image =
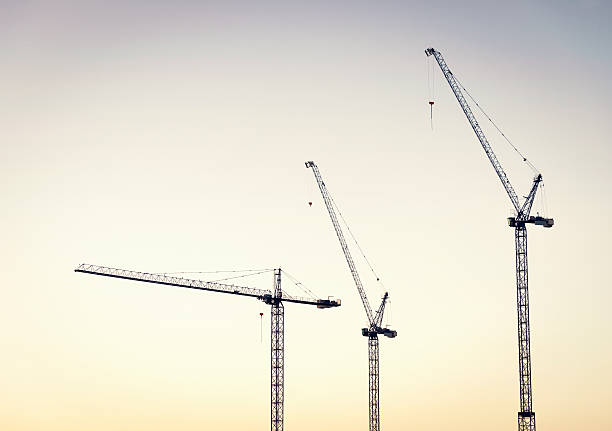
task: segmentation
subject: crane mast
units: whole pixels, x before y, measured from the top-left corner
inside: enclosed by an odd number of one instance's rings
[[[397,337],[397,331],[381,327],[386,303],[388,299],[388,292],[384,293],[381,303],[375,314],[373,313],[354,262],[337,218],[331,198],[317,166],[312,160],[305,163],[306,168],[312,168],[316,180],[324,201],[350,271],[367,315],[369,328],[362,328],[362,335],[368,338],[369,396],[369,431],[380,431],[379,360],[379,334],[392,338]]]
[[[142,282],[200,290],[252,297],[261,301],[271,306],[271,431],[283,431],[284,423],[284,307],[283,302],[289,302],[317,306],[317,308],[329,308],[341,306],[341,300],[321,299],[314,299],[292,296],[288,295],[281,290],[281,269],[274,269],[274,290],[272,291],[220,283],[169,276],[165,274],[147,273],[88,264],[81,264],[74,270],[76,272]]]
[[[514,207],[516,215],[508,218],[509,226],[515,228],[515,255],[517,290],[517,319],[519,363],[519,376],[520,410],[518,414],[518,431],[536,431],[535,413],[533,409],[532,388],[532,378],[530,343],[529,302],[528,283],[527,236],[526,224],[530,223],[547,227],[553,227],[554,219],[530,215],[531,210],[538,187],[542,181],[542,174],[537,174],[533,181],[532,187],[522,206],[508,178],[472,112],[462,92],[459,84],[447,65],[441,53],[432,48],[424,50],[428,57],[433,55],[437,62],[493,167]]]
[[[284,421],[284,306],[282,302],[281,279],[280,270],[275,270],[274,279],[274,294],[271,303],[271,431],[283,431]]]

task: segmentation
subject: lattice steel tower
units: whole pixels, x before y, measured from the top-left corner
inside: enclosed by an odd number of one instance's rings
[[[538,187],[542,181],[542,176],[538,173],[534,179],[531,190],[522,205],[521,205],[514,189],[479,125],[461,90],[461,85],[450,70],[443,58],[441,53],[432,48],[424,50],[428,57],[433,55],[437,62],[485,152],[512,203],[515,210],[515,216],[508,218],[509,225],[515,228],[517,299],[517,312],[518,334],[520,403],[520,410],[518,414],[518,431],[535,431],[535,413],[533,409],[532,393],[529,310],[527,248],[527,235],[526,224],[534,224],[550,228],[555,223],[553,219],[530,215],[531,210]]]
[[[284,307],[282,302],[281,279],[280,270],[275,270],[274,296],[271,302],[271,431],[282,431],[284,424],[284,363]]]

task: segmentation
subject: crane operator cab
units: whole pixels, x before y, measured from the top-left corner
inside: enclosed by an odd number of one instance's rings
[[[322,309],[327,308],[336,307],[341,305],[341,300],[339,299],[329,299],[325,300],[321,299],[317,301],[317,308]]]
[[[397,331],[387,328],[383,328],[377,327],[374,331],[370,331],[370,329],[366,328],[362,328],[362,335],[366,337],[368,337],[371,335],[377,334],[381,334],[387,337],[391,338],[395,338],[397,335]]]
[[[518,223],[519,224],[531,223],[542,226],[548,228],[552,227],[554,224],[554,219],[550,218],[547,218],[539,216],[530,216],[529,219]],[[517,227],[517,222],[516,217],[508,217],[508,223],[510,227]]]

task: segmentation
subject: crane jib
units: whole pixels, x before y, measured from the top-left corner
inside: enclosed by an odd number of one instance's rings
[[[312,160],[305,163],[306,168],[311,168],[313,172],[327,209],[346,261],[359,294],[368,319],[370,330],[378,333],[381,328],[385,305],[388,298],[388,293],[386,292],[376,313],[373,313],[363,285],[342,231],[328,190],[317,166]]]
[[[369,302],[347,244],[333,207],[328,191],[316,164],[312,160],[305,163],[306,168],[312,168],[316,180],[326,206],[335,231],[339,241],[349,269],[363,304],[368,320],[368,324],[371,326],[375,326],[375,319]]]
[[[187,279],[180,277],[172,277],[162,274],[147,273],[87,264],[81,264],[74,270],[77,272],[122,279],[178,287],[244,296],[252,297],[271,305],[271,304],[281,302],[286,302],[317,306],[319,309],[337,307],[341,305],[341,299],[320,299],[304,298],[296,296],[290,296],[283,292],[277,296],[268,290],[257,289],[241,286],[191,279]]]
[[[496,173],[500,180],[514,207],[517,214],[519,213],[520,209],[519,199],[507,176],[484,134],[462,92],[457,81],[447,65],[441,53],[432,48],[428,48],[425,52],[427,56],[433,55],[460,105],[470,124],[481,144]]]
[[[517,216],[509,218],[510,225],[514,226],[512,219],[519,223],[532,223],[546,227],[552,227],[555,221],[551,218],[537,217],[533,219],[529,216],[539,184],[542,182],[542,176],[538,173],[534,179],[533,185],[522,206],[520,205],[518,197],[514,189],[473,113],[462,92],[459,84],[457,80],[446,63],[441,53],[433,48],[428,48],[424,51],[428,57],[433,55],[446,79],[477,137],[514,207]]]
[[[397,336],[397,332],[387,328],[381,328],[382,320],[386,302],[389,294],[385,292],[381,303],[374,316],[362,284],[337,218],[332,201],[316,164],[312,161],[305,162],[306,168],[312,168],[316,180],[324,201],[350,271],[361,299],[368,318],[369,328],[362,328],[362,335],[367,337],[368,343],[369,409],[369,431],[380,431],[380,411],[379,407],[380,403],[379,390],[380,383],[379,378],[379,342],[378,335],[381,334],[392,339]]]

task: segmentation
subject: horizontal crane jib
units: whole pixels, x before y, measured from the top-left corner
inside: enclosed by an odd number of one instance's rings
[[[74,271],[78,272],[129,280],[172,286],[215,292],[225,293],[244,296],[253,297],[269,304],[281,301],[310,305],[314,305],[320,308],[328,308],[340,306],[342,302],[338,299],[336,300],[326,299],[315,299],[292,296],[282,293],[280,298],[276,298],[271,291],[240,286],[179,277],[168,276],[163,274],[147,273],[101,266],[86,264],[81,264]]]
[[[272,292],[268,290],[263,290],[221,283],[175,277],[159,274],[147,273],[101,266],[85,264],[81,264],[74,271],[79,272],[110,277],[165,285],[211,291],[261,298],[265,296],[272,296]]]

